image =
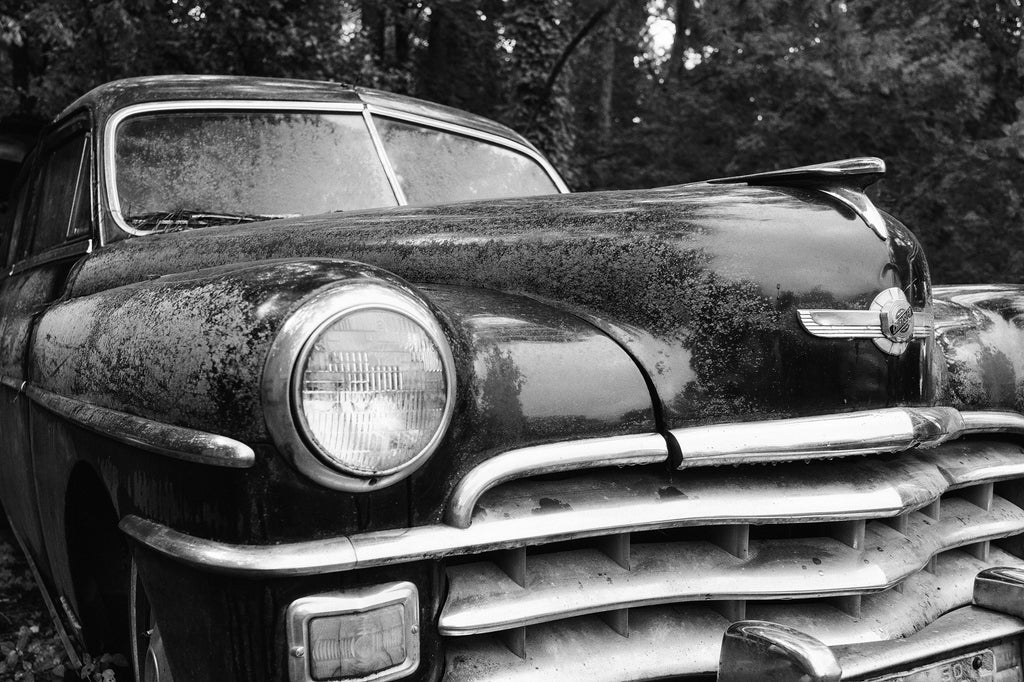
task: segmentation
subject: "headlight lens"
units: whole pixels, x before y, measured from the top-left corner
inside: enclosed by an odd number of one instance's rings
[[[448,397],[447,376],[438,343],[423,326],[403,313],[389,309],[369,307],[346,313],[325,325],[309,346],[299,374],[297,410],[307,436],[322,456],[339,469],[360,476],[381,476],[398,471],[417,458],[432,441],[444,422]]]

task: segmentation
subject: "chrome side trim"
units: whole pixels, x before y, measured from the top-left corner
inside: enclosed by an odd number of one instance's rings
[[[366,105],[371,115],[390,118],[450,132],[480,140],[515,151],[530,158],[542,168],[554,184],[560,193],[568,193],[569,189],[558,173],[546,158],[530,147],[510,139],[458,124],[374,105]]]
[[[932,408],[890,408],[824,416],[674,429],[670,432],[680,447],[682,458],[679,468],[694,466],[806,460],[904,451],[916,447],[930,448],[963,435],[966,425],[966,417],[953,407],[936,407]],[[1001,424],[1008,419],[1005,412],[976,412],[970,418],[977,426],[970,432],[979,433],[991,430],[985,424]]]
[[[489,459],[478,465],[462,478],[454,492],[445,514],[445,523],[458,528],[469,528],[476,503],[487,490],[511,480],[537,475],[608,466],[621,466],[651,464],[665,461],[669,455],[664,436],[657,434],[641,434],[548,444],[510,451]]]
[[[989,513],[961,498],[942,499],[939,523],[920,512],[911,513],[902,533],[879,521],[869,523],[858,549],[828,537],[750,541],[749,557],[743,560],[708,542],[644,543],[632,546],[630,571],[597,550],[586,550],[530,555],[523,587],[515,583],[496,564],[486,561],[448,567],[449,594],[439,619],[441,635],[464,636],[536,624],[545,621],[618,609],[688,601],[789,599],[830,597],[884,591],[925,568],[934,555],[962,546],[1024,532],[1024,510],[999,497]],[[820,557],[817,564],[807,567],[808,557]]]
[[[463,529],[443,524],[372,532],[321,540],[263,546],[229,544],[190,536],[137,516],[123,518],[120,528],[135,540],[168,557],[207,570],[250,575],[309,575],[518,547],[545,542],[677,526],[836,521],[892,517],[927,506],[948,490],[1024,475],[1024,457],[1017,446],[1005,443],[971,443],[969,448],[955,444],[902,457],[855,460],[839,469],[828,463],[797,463],[750,471],[711,468],[692,471],[672,482],[662,473],[626,470],[593,472],[565,481],[522,481],[492,489],[478,501],[471,526]]]
[[[140,114],[167,111],[221,110],[225,111],[250,110],[310,111],[344,113],[361,113],[365,106],[359,102],[346,103],[261,100],[176,100],[178,101],[150,102],[128,106],[116,112],[107,120],[104,131],[102,164],[109,213],[118,228],[131,235],[143,235],[151,233],[145,230],[138,230],[128,225],[121,211],[117,192],[116,169],[116,128],[128,117]]]
[[[150,452],[185,461],[230,468],[249,468],[255,464],[255,453],[249,446],[232,439],[192,429],[160,423],[153,420],[90,404],[29,385],[25,391],[31,399],[46,409],[78,426]]]
[[[527,658],[516,657],[493,635],[452,639],[446,651],[448,682],[502,682],[570,680],[585,682],[618,682],[624,679],[660,679],[687,675],[714,674],[719,665],[722,638],[731,623],[711,605],[687,604],[631,609],[629,638],[621,636],[596,615],[550,622],[527,628]],[[809,633],[832,648],[848,676],[867,673],[866,666],[934,656],[962,646],[966,647],[1024,633],[1024,620],[971,606],[971,582],[975,573],[1007,559],[1019,567],[1022,562],[994,549],[994,562],[984,563],[960,551],[938,557],[937,573],[919,572],[905,583],[904,592],[890,591],[865,596],[861,615],[855,618],[824,602],[753,602],[748,605],[748,618],[774,622]],[[857,661],[854,651],[871,652]]]
[[[765,621],[740,621],[732,624],[724,635],[721,652],[718,678],[719,682],[759,682],[764,679],[766,672],[771,671],[772,682],[839,682],[843,672],[831,649],[815,638],[796,629]]]
[[[58,248],[50,249],[14,264],[11,269],[10,274],[12,275],[29,270],[37,266],[70,258],[90,254],[93,250],[93,239],[85,239],[62,246]]]

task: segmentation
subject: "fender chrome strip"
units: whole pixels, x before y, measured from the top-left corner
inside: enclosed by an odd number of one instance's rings
[[[30,399],[46,409],[80,427],[156,454],[190,462],[230,468],[249,468],[255,465],[255,453],[249,446],[230,438],[184,427],[165,424],[146,418],[90,404],[29,385],[25,390]]]

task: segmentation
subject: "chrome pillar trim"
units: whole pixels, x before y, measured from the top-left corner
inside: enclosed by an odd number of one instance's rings
[[[321,618],[365,613],[391,606],[401,607],[405,656],[404,660],[396,661],[388,668],[360,677],[344,677],[351,682],[386,682],[409,676],[419,668],[420,659],[419,597],[416,586],[410,582],[394,582],[364,588],[319,594],[301,598],[291,603],[287,610],[286,620],[289,678],[290,682],[313,682],[318,679],[310,670],[314,649],[309,640],[310,621]],[[355,654],[369,656],[368,644],[365,640]]]
[[[531,476],[597,467],[653,464],[665,461],[669,455],[664,435],[656,434],[642,434],[556,443],[513,450],[493,457],[476,466],[457,485],[445,513],[445,522],[457,528],[468,528],[476,503],[487,490],[508,481]]]
[[[362,114],[366,126],[371,136],[372,142],[377,152],[380,161],[391,186],[397,202],[399,206],[404,206],[408,205],[408,201],[391,161],[383,144],[378,131],[368,109],[364,106]]]
[[[165,424],[149,419],[79,401],[30,385],[25,391],[31,399],[46,409],[76,425],[126,444],[157,454],[190,462],[230,468],[249,468],[255,465],[255,452],[248,446],[233,439],[188,428]]]
[[[965,418],[958,410],[948,407],[927,408],[889,408],[834,415],[674,429],[670,432],[680,447],[682,458],[679,468],[701,465],[720,465],[803,460],[896,452],[918,447],[930,448],[960,436],[965,430]],[[985,417],[978,416],[971,419],[980,426],[975,432],[989,430],[980,427]]]
[[[624,679],[659,679],[689,675],[713,674],[718,667],[723,636],[731,622],[720,614],[714,601],[630,609],[628,639],[614,632],[597,614],[545,623],[527,628],[528,648],[526,660],[515,658],[493,634],[449,639],[446,651],[448,681],[453,682],[580,680],[587,682],[620,682]],[[971,577],[987,565],[961,552],[953,552],[940,556],[940,575],[918,574],[909,579],[904,593],[890,591],[864,596],[861,617],[852,617],[825,602],[747,602],[748,619],[772,621],[810,634],[833,649],[845,675],[863,679],[872,670],[948,653],[962,642],[965,648],[1024,631],[1024,620],[971,606]],[[1021,563],[1003,552],[1002,558]]]
[[[725,633],[721,649],[718,682],[761,682],[767,680],[774,682],[839,682],[843,671],[831,649],[815,638],[798,630],[775,623],[749,620],[733,623]]]
[[[712,468],[690,470],[684,480],[667,481],[664,474],[626,470],[590,472],[567,481],[523,480],[493,489],[482,498],[470,528],[460,529],[444,524],[370,532],[325,540],[265,546],[237,545],[193,537],[136,516],[125,517],[120,527],[133,538],[169,557],[210,570],[253,575],[306,575],[512,548],[541,543],[677,526],[838,521],[892,517],[927,506],[951,489],[1024,475],[1024,460],[1017,446],[1006,442],[954,443],[896,458],[854,460],[840,469],[827,462],[797,463],[750,471]],[[541,515],[536,513],[542,498],[560,500],[561,506]]]
[[[466,636],[615,609],[704,600],[762,600],[853,596],[886,590],[924,569],[936,554],[988,539],[1000,538],[1024,532],[1024,510],[998,497],[992,514],[976,508],[966,500],[953,498],[942,501],[947,508],[946,520],[935,524],[919,512],[911,513],[906,533],[899,533],[881,521],[872,521],[857,549],[830,537],[750,541],[749,558],[744,561],[708,542],[641,543],[633,546],[633,570],[624,569],[598,549],[531,554],[524,581],[512,581],[493,563],[485,561],[448,567],[449,592],[438,622],[441,635]]]
[[[974,588],[974,603],[979,606],[1020,618],[1024,618],[1024,569],[1004,566],[992,568],[982,571],[975,577]]]
[[[1024,435],[1024,415],[1011,411],[985,411],[969,412],[965,411],[961,413],[965,423],[964,434],[995,433],[1009,433],[1019,435]]]

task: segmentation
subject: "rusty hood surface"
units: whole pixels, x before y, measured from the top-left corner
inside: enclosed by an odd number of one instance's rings
[[[879,239],[860,218],[814,190],[701,184],[637,191],[592,193],[356,212],[151,235],[117,242],[98,250],[81,264],[69,285],[68,296],[77,297],[163,276],[228,264],[283,258],[328,257],[349,259],[383,268],[414,284],[449,285],[494,290],[532,298],[571,313],[597,327],[624,346],[648,377],[655,405],[664,427],[816,414],[935,401],[935,348],[932,339],[916,340],[902,356],[885,355],[868,340],[814,338],[800,327],[796,310],[802,308],[865,309],[881,290],[899,286],[916,309],[932,309],[927,266],[915,237],[896,221],[886,216],[889,239]]]

